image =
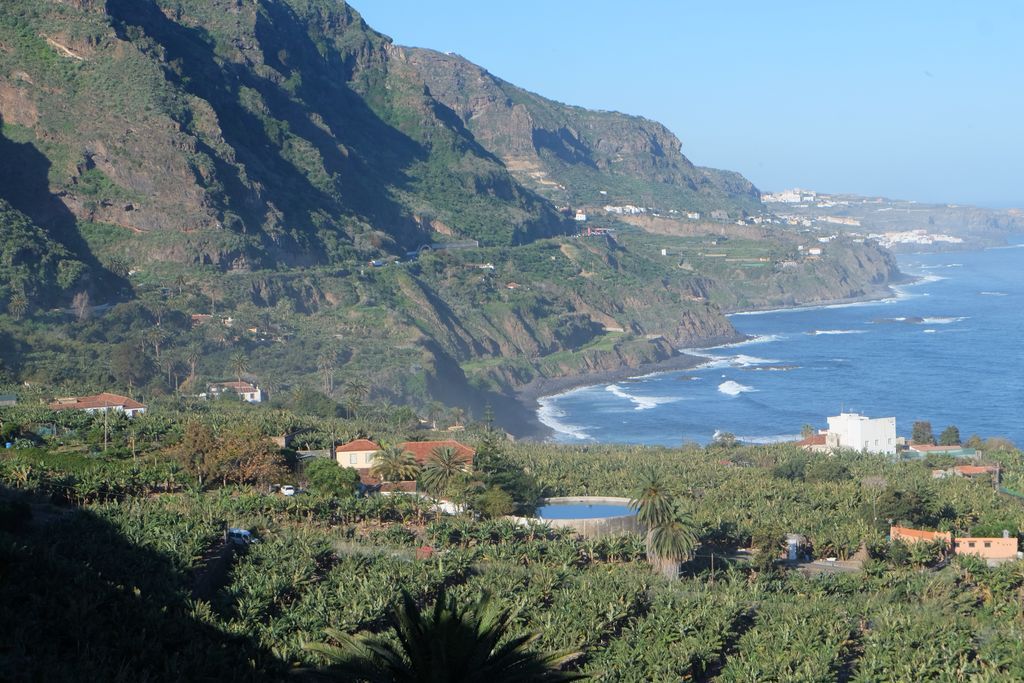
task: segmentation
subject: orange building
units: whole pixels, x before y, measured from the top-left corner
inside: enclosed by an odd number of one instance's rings
[[[954,552],[958,555],[974,555],[989,561],[999,562],[1017,559],[1018,547],[1018,541],[1016,537],[1011,537],[1007,534],[1002,537],[996,538],[981,538],[965,537],[957,538],[954,542]]]
[[[896,526],[890,526],[890,540],[908,543],[941,541],[951,546],[955,555],[975,555],[991,563],[998,563],[1018,559],[1018,539],[1005,531],[1003,537],[959,537],[954,540],[950,532],[936,532],[920,530]]]
[[[942,541],[949,545],[952,541],[952,534],[948,532],[935,532],[902,527],[898,526],[890,526],[890,541],[902,541],[905,543],[927,542]]]

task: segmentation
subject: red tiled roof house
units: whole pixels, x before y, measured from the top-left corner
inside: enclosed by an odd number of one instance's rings
[[[927,542],[942,541],[948,545],[952,543],[952,534],[948,532],[935,532],[897,526],[890,526],[890,541],[902,541],[909,544],[919,542]]]
[[[47,406],[52,410],[58,411],[67,410],[79,410],[89,413],[106,412],[110,410],[124,413],[128,418],[145,413],[146,409],[145,405],[127,397],[107,392],[98,394],[80,397],[59,398]]]
[[[354,468],[358,471],[363,485],[380,485],[381,481],[372,475],[371,470],[376,453],[382,448],[376,443],[367,439],[357,439],[334,448],[338,466]],[[455,440],[439,440],[437,441],[409,441],[398,444],[402,450],[411,454],[422,467],[427,462],[431,454],[440,449],[451,448],[464,460],[468,469],[472,469],[475,450]],[[388,487],[403,490],[414,490],[414,482],[392,482]]]

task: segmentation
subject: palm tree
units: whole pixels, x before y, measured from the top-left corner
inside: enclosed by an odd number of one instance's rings
[[[522,681],[570,681],[585,678],[583,674],[559,671],[562,665],[579,654],[574,652],[543,654],[529,649],[540,634],[525,634],[509,638],[511,614],[494,606],[486,593],[477,601],[460,610],[455,597],[447,598],[442,587],[432,612],[421,611],[410,595],[403,590],[401,604],[396,606],[391,618],[396,638],[368,635],[355,637],[335,629],[327,629],[327,635],[341,646],[320,643],[307,645],[307,649],[319,653],[331,663],[328,668],[317,673],[318,679],[373,682],[484,681],[491,683],[510,683]]]
[[[322,376],[323,388],[324,393],[329,395],[333,392],[334,378],[334,373],[337,356],[336,352],[328,351],[324,351],[317,357],[317,367]]]
[[[127,260],[120,256],[112,256],[106,264],[106,268],[115,275],[123,278],[129,275],[131,267]]]
[[[648,551],[653,551],[656,560],[652,563],[666,578],[673,579],[678,577],[680,564],[691,559],[698,543],[692,520],[685,512],[677,508],[672,518],[667,522],[652,528],[649,533],[650,542]]]
[[[661,471],[652,467],[641,472],[639,485],[630,502],[630,507],[636,511],[637,521],[646,528],[645,545],[648,562],[667,577],[673,578],[678,575],[679,564],[689,559],[697,544],[693,523],[679,507],[674,493]]]
[[[408,481],[415,480],[421,469],[413,455],[399,447],[385,447],[375,455],[371,471],[373,475],[380,478],[385,482]]]
[[[161,359],[160,352],[161,347],[169,335],[158,325],[157,326],[148,328],[143,335],[144,342],[154,347],[155,360],[159,363]]]
[[[10,299],[7,305],[8,312],[17,320],[21,320],[28,309],[28,298],[23,294],[19,293],[13,295]]]
[[[190,283],[184,273],[179,273],[174,280],[174,284],[178,289],[178,294],[180,297],[183,293],[183,289]]]
[[[193,344],[187,348],[185,360],[189,366],[189,379],[190,385],[195,382],[197,364],[202,355],[200,346]]]
[[[636,511],[638,521],[645,526],[657,526],[667,522],[671,519],[674,511],[674,492],[662,471],[652,467],[648,467],[640,472],[638,485],[630,502],[630,508]]]
[[[241,378],[244,373],[248,371],[248,360],[246,356],[243,352],[239,351],[232,354],[229,361],[233,371],[235,372],[238,382],[242,382]]]
[[[364,400],[369,396],[370,388],[369,384],[364,379],[357,377],[348,380],[345,384],[344,391],[360,401]]]
[[[434,449],[428,457],[419,477],[420,484],[429,492],[434,495],[441,495],[449,493],[452,486],[459,476],[467,472],[469,468],[468,460],[453,447],[440,447]]]

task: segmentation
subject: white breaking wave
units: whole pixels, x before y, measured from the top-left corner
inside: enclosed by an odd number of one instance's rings
[[[590,435],[585,432],[581,427],[564,422],[559,419],[566,416],[565,412],[558,408],[553,401],[554,397],[543,397],[538,400],[540,407],[537,411],[537,416],[539,421],[553,430],[557,432],[578,440],[587,440],[591,439]]]
[[[702,364],[694,369],[700,369],[745,368],[761,365],[777,364],[783,361],[761,358],[743,354],[739,354],[734,356],[715,356],[711,354],[699,353],[698,355],[709,359],[708,362]]]
[[[934,333],[938,332],[934,329],[927,329],[923,330],[923,333]]]
[[[722,382],[718,387],[718,391],[724,394],[732,396],[737,396],[743,393],[756,391],[754,388],[744,385],[732,380]]]
[[[817,336],[818,335],[838,335],[861,334],[865,333],[865,330],[816,330],[806,333],[809,335]]]
[[[636,406],[634,410],[644,410],[651,409],[666,403],[670,403],[682,400],[682,397],[651,397],[639,396],[627,393],[618,384],[613,384],[606,387],[606,391],[620,398],[630,401]]]
[[[968,317],[965,316],[961,317],[925,317],[921,319],[921,324],[950,324],[963,321],[968,319]]]
[[[782,362],[777,360],[761,358],[740,354],[731,358],[730,362],[733,366],[743,368],[758,365],[772,364]]]
[[[774,334],[769,334],[765,335],[759,335],[745,340],[711,347],[707,347],[692,349],[685,349],[684,352],[700,355],[700,351],[710,351],[718,349],[729,349],[757,344],[768,343],[782,340],[785,336]],[[744,314],[731,314],[734,315],[746,315]]]
[[[778,435],[754,436],[747,436],[737,435],[736,438],[739,442],[750,444],[767,444],[782,443],[794,441],[798,441],[802,438],[800,434],[780,434]]]
[[[1008,296],[1008,293],[1004,292],[990,291],[982,291],[978,294],[988,296]]]

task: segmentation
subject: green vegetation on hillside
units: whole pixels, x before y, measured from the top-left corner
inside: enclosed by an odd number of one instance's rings
[[[266,483],[304,482],[303,470],[257,476],[252,485],[224,484],[218,476],[197,480],[195,454],[208,434],[231,453],[289,425],[308,424],[320,433],[354,435],[358,422],[332,421],[229,402],[215,402],[179,411],[163,404],[131,422],[119,420],[112,429],[115,446],[103,456],[80,451],[95,440],[102,417],[62,415],[59,436],[42,436],[36,449],[18,448],[0,453],[0,626],[8,636],[0,649],[0,675],[65,680],[278,679],[295,666],[309,671],[334,661],[309,643],[339,644],[330,634],[364,634],[395,642],[389,616],[404,589],[418,607],[430,610],[442,594],[465,606],[488,593],[495,609],[509,612],[508,634],[541,634],[529,647],[534,652],[579,652],[563,669],[605,681],[723,680],[939,680],[1020,678],[1021,562],[992,568],[963,555],[945,564],[935,547],[886,543],[888,520],[963,533],[997,527],[1019,536],[1024,526],[1024,506],[978,480],[931,478],[928,461],[899,462],[847,452],[836,456],[844,467],[818,467],[837,460],[785,446],[683,448],[575,447],[506,444],[484,426],[458,436],[479,449],[477,472],[465,485],[501,465],[505,481],[514,473],[534,479],[533,497],[566,494],[636,495],[649,471],[670,487],[697,540],[691,559],[664,577],[651,569],[640,534],[581,540],[565,530],[432,511],[430,501],[410,496],[357,496],[315,488],[292,498],[267,492]],[[849,557],[863,545],[870,558],[838,573],[826,562],[794,568],[777,561],[784,532],[804,536],[801,552],[815,558]],[[0,418],[24,440],[54,419],[29,404],[0,410]],[[1007,485],[1022,487],[1024,454],[994,442],[983,458],[1001,464]],[[259,542],[222,555],[222,533],[227,526],[249,529]],[[411,435],[393,419],[383,431],[363,434],[380,440]],[[801,480],[787,476],[794,457],[819,473]],[[136,451],[124,450],[129,435]]]
[[[7,123],[46,160],[49,184],[79,221],[109,223],[133,230],[122,238],[141,257],[188,263],[214,263],[222,269],[333,262],[381,252],[401,253],[449,232],[493,244],[519,243],[565,231],[566,222],[549,203],[525,189],[459,125],[453,123],[415,75],[390,62],[387,39],[369,28],[349,6],[335,1],[257,2],[238,7],[233,1],[156,1],[42,5],[13,0],[0,17],[0,85],[11,110],[2,112]]]

